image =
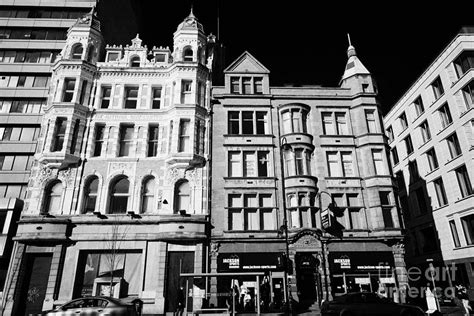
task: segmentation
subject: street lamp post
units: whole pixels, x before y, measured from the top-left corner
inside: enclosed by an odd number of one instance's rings
[[[321,250],[322,258],[322,265],[324,277],[325,296],[325,300],[328,301],[329,299],[328,278],[327,274],[326,259],[326,242],[323,236],[321,235],[321,246],[322,252]],[[323,227],[322,208],[322,199],[321,195],[324,193],[328,195],[331,199],[331,203],[329,204],[328,208],[333,208],[334,206],[333,202],[333,198],[331,194],[325,191],[318,191],[317,195],[320,215],[321,219],[321,224]],[[329,209],[328,212],[328,221],[330,222],[330,218]]]

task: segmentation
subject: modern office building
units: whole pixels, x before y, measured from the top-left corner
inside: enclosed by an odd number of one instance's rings
[[[391,150],[393,171],[398,181],[399,196],[408,232],[407,237],[406,261],[407,265],[419,267],[425,271],[431,261],[437,268],[456,268],[456,272],[445,277],[440,283],[445,286],[459,284],[474,286],[474,193],[473,189],[474,167],[474,28],[463,28],[437,57],[384,117],[384,123]],[[426,286],[426,281],[423,277],[422,285]]]
[[[388,148],[383,129],[376,88],[369,72],[357,57],[354,47],[348,48],[348,61],[339,87],[274,87],[270,85],[270,71],[246,51],[225,70],[225,85],[212,88],[212,180],[210,272],[220,274],[211,281],[211,302],[225,307],[225,295],[233,283],[241,293],[251,293],[250,305],[237,301],[237,309],[254,310],[257,292],[265,303],[261,308],[269,310],[281,308],[290,295],[295,308],[309,308],[318,311],[321,300],[356,290],[378,290],[392,288],[405,288],[407,280],[404,270],[402,222],[396,203],[393,179],[387,158]],[[337,226],[342,227],[342,238],[331,235],[326,232]],[[285,268],[287,254],[290,260],[288,284],[286,283]]]
[[[28,195],[16,234],[12,260],[6,282],[3,306],[6,315],[21,315],[40,312],[84,295],[109,295],[129,299],[140,297],[144,303],[144,313],[159,314],[175,310],[176,297],[180,284],[179,272],[203,272],[206,260],[209,205],[208,168],[209,103],[212,50],[213,36],[206,37],[202,26],[191,12],[179,25],[173,37],[173,47],[154,47],[148,50],[137,34],[130,45],[105,45],[100,22],[93,10],[72,23],[65,36],[53,65],[48,88],[41,90],[44,115],[36,117],[38,143],[30,144],[37,153],[31,159],[32,169],[28,190]]]

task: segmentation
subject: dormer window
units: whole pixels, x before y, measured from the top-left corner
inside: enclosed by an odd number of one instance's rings
[[[183,61],[188,62],[192,62],[193,60],[193,52],[191,48],[189,47],[187,48],[185,48],[183,55]]]
[[[230,77],[230,85],[231,93],[238,94],[263,94],[263,77]]]
[[[134,56],[133,58],[132,56],[130,63],[130,67],[132,67],[136,68],[140,67],[140,58],[138,56]]]
[[[71,55],[71,59],[76,60],[80,60],[82,58],[83,48],[81,44],[78,44],[73,47]]]

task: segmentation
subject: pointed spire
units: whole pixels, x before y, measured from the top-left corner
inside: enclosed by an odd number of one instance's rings
[[[191,4],[190,13],[188,16],[188,18],[196,18],[193,12],[193,4]]]
[[[349,46],[347,52],[347,54],[349,58],[353,56],[356,56],[356,52],[354,46],[352,46],[351,41],[350,35],[348,32],[347,34]]]

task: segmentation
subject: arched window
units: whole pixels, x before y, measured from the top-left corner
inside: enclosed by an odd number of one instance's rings
[[[183,60],[186,61],[193,61],[193,51],[190,47],[186,47],[184,50],[183,55]]]
[[[46,187],[45,196],[44,206],[42,214],[58,213],[61,207],[61,199],[62,195],[63,187],[62,183],[59,181],[54,181]]]
[[[81,44],[77,44],[72,48],[71,59],[80,60],[82,57],[83,50],[83,46]]]
[[[126,213],[129,196],[129,181],[127,177],[119,177],[111,184],[110,192],[109,213],[114,214],[122,214]]]
[[[155,197],[155,178],[151,177],[146,179],[143,183],[142,190],[142,199],[141,212],[143,213],[152,212],[154,207]]]
[[[99,180],[95,175],[94,177],[90,178],[87,183],[84,190],[84,213],[93,212],[95,211],[95,207],[96,205],[98,192]]]
[[[182,181],[177,183],[175,189],[175,213],[177,214],[181,210],[183,210],[188,211],[189,207],[190,197],[190,189],[189,182],[185,180]]]
[[[140,58],[138,56],[134,56],[133,58],[132,56],[130,63],[130,67],[140,67]]]

